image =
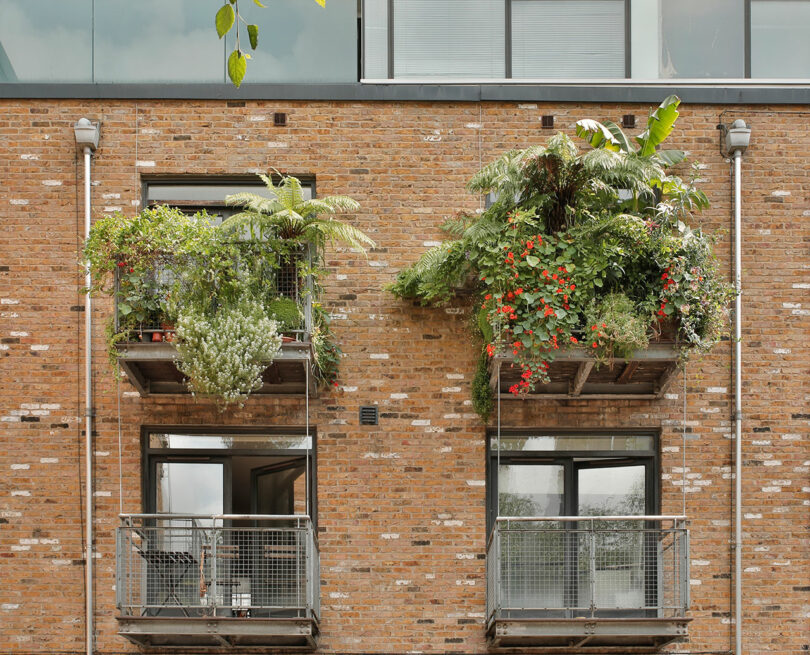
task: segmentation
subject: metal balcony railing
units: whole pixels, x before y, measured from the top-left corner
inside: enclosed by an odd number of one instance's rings
[[[234,515],[204,516],[192,515],[140,514],[121,516],[122,524],[117,528],[116,551],[116,583],[117,605],[123,617],[236,617],[305,618],[317,620],[319,615],[319,553],[312,524],[308,516]]]
[[[688,531],[683,517],[646,516],[620,516],[588,517],[498,517],[488,544],[487,559],[487,625],[498,619],[531,618],[683,618],[689,605],[689,584]]]
[[[169,296],[171,288],[176,284],[183,284],[183,279],[178,280],[171,272],[172,263],[178,262],[175,255],[167,254],[158,258],[158,266],[139,282],[136,290],[122,286],[122,276],[128,276],[127,271],[123,268],[116,269],[114,293],[116,299],[115,326],[116,332],[122,328],[117,304],[122,301],[132,304],[130,300],[122,296],[134,291],[147,310],[147,318],[137,324],[135,331],[138,339],[148,342],[152,341],[152,334],[161,333],[172,329],[161,323],[160,312],[161,301]],[[265,271],[264,278],[264,292],[270,297],[290,298],[296,302],[303,316],[301,328],[285,331],[284,335],[294,337],[300,341],[309,341],[313,328],[313,300],[314,286],[311,276],[299,274],[302,263],[305,269],[311,266],[312,258],[309,250],[303,250],[290,256],[289,260]]]

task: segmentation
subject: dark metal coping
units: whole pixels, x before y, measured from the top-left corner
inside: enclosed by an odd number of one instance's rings
[[[363,84],[357,83],[335,84],[244,84],[239,90],[228,84],[96,84],[16,83],[0,85],[0,99],[165,99],[349,101],[496,102],[630,102],[657,103],[666,95],[676,93],[686,104],[810,104],[810,85],[720,85],[637,84],[597,85],[484,84]]]

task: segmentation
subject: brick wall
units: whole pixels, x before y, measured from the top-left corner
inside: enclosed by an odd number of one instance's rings
[[[93,204],[95,213],[137,211],[142,174],[240,174],[269,169],[316,177],[318,194],[349,194],[363,205],[354,222],[379,244],[366,260],[337,247],[328,254],[327,301],[344,354],[338,390],[327,391],[310,405],[310,423],[317,427],[322,610],[320,652],[485,652],[485,429],[469,405],[469,387],[475,363],[462,303],[435,310],[395,300],[381,288],[437,239],[443,218],[481,205],[463,189],[473,171],[506,149],[541,142],[552,132],[540,129],[540,115],[554,114],[557,128],[571,133],[578,118],[614,119],[633,112],[643,124],[647,105],[472,103],[120,101],[0,101],[0,218],[3,238],[0,242],[0,637],[4,653],[74,652],[84,648],[84,569],[82,557],[83,299],[77,257],[83,224],[82,169],[71,126],[82,115],[102,122],[101,143],[93,163]],[[719,155],[717,123],[744,117],[752,126],[752,144],[743,160],[744,559],[745,653],[799,653],[808,651],[810,608],[808,396],[810,288],[810,134],[790,107],[683,106],[671,146],[689,150],[700,163],[712,206],[699,220],[703,228],[725,231],[717,252],[729,271],[731,214],[729,164]],[[680,513],[684,496],[691,523],[691,622],[689,641],[668,648],[677,652],[726,652],[733,647],[732,369],[729,342],[693,362],[661,401],[511,401],[503,404],[504,426],[661,428],[662,512]],[[97,639],[100,653],[137,650],[115,633],[113,530],[119,510],[140,512],[141,424],[303,425],[303,402],[253,397],[244,408],[219,415],[210,403],[177,397],[141,399],[125,379],[116,382],[106,358],[103,325],[111,307],[101,298],[94,310],[94,382],[97,416],[94,446]],[[379,404],[380,426],[358,426],[358,406]],[[288,112],[288,127],[273,128],[273,111]]]

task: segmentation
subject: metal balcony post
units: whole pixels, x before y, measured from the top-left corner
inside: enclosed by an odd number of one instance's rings
[[[595,596],[596,566],[596,550],[595,529],[593,520],[590,521],[589,542],[589,582],[590,604],[590,612],[592,617],[595,616],[596,609]]]
[[[213,608],[214,615],[216,614],[217,602],[217,567],[217,559],[218,561],[217,546],[218,534],[216,528],[212,527],[211,534],[211,581],[210,590],[211,598],[209,598],[209,606]]]

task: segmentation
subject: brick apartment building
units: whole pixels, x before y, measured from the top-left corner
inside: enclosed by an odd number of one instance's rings
[[[810,316],[810,1],[642,2],[626,0],[381,0],[284,3],[265,9],[242,7],[264,35],[240,90],[226,83],[222,71],[231,42],[217,43],[212,24],[218,3],[0,0],[0,389],[0,651],[4,653],[273,652],[304,648],[324,653],[544,652],[805,653],[810,647],[810,407],[808,391]],[[616,397],[616,379],[604,382],[597,397],[501,399],[499,413],[485,426],[470,407],[470,387],[476,360],[463,299],[437,310],[396,299],[383,287],[444,235],[439,226],[447,217],[484,206],[463,187],[474,172],[506,150],[540,143],[585,117],[645,126],[649,110],[673,92],[683,100],[671,144],[702,164],[701,185],[712,205],[696,219],[705,230],[721,234],[716,253],[733,281],[735,181],[721,126],[742,118],[752,131],[741,161],[741,406],[735,407],[734,341],[729,339],[675,373],[665,390],[651,383],[629,398]],[[106,355],[105,323],[113,309],[108,297],[92,300],[90,479],[86,475],[85,276],[78,262],[84,236],[85,164],[72,127],[83,117],[101,125],[90,176],[91,214],[132,213],[158,200],[218,210],[226,193],[271,169],[300,177],[317,195],[348,194],[362,205],[351,221],[377,242],[366,259],[341,247],[328,251],[324,302],[343,351],[338,386],[317,390],[306,382],[307,359],[296,359],[242,408],[220,413],[213,403],[184,393],[162,343],[131,351],[118,378]],[[526,493],[555,494],[564,515],[580,513],[575,500],[595,485],[634,480],[642,491],[644,509],[628,513],[672,518],[643,520],[632,565],[600,568],[573,546],[565,546],[552,571],[538,569],[545,541],[522,538],[494,519],[499,484],[528,485]],[[735,574],[736,471],[741,471],[741,579]],[[589,564],[596,579],[625,590],[607,599],[581,587]],[[243,516],[191,522],[135,516],[155,513]],[[542,577],[556,601],[543,604],[531,582]],[[268,514],[300,517],[263,524],[248,517]],[[736,414],[741,415],[741,461],[735,455]],[[92,548],[85,542],[91,514]]]

